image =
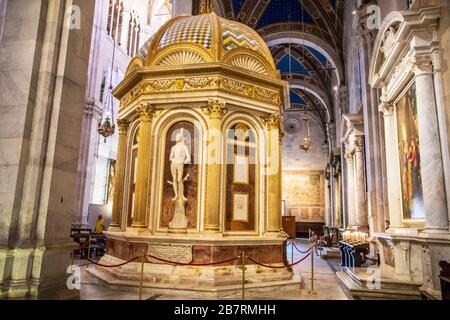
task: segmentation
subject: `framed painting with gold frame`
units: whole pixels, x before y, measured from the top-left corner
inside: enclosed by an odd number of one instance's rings
[[[416,92],[415,82],[413,81],[404,91],[399,97],[395,105],[395,111],[397,126],[398,160],[401,190],[402,218],[405,222],[409,220],[422,220],[425,218],[423,198],[422,181],[421,173],[420,148],[417,113]]]

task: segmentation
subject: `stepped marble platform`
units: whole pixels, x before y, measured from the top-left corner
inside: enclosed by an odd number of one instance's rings
[[[242,282],[236,282],[232,284],[223,283],[217,286],[197,285],[197,286],[187,283],[168,283],[162,282],[144,281],[143,288],[143,293],[148,293],[166,295],[174,295],[188,299],[216,299],[227,298],[240,299],[242,292]],[[296,275],[287,280],[277,281],[272,281],[253,283],[246,283],[245,287],[246,294],[254,294],[272,292],[285,293],[294,292],[306,288],[301,275]],[[85,270],[98,279],[96,280],[103,286],[115,291],[138,292],[140,281],[128,279],[119,279],[99,268],[92,267]]]
[[[348,268],[344,267],[342,271],[338,271],[336,275],[344,290],[350,295],[355,298],[364,299],[389,299],[412,300],[421,300],[421,295],[419,289],[422,284],[411,281],[410,282],[406,282],[391,278],[381,277],[378,286],[370,281],[373,281],[373,274],[366,268]]]

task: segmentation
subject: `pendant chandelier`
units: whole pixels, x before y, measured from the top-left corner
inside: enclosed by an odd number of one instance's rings
[[[310,151],[313,145],[312,141],[310,125],[310,120],[308,116],[307,118],[303,119],[307,133],[306,137],[304,139],[303,144],[300,145],[299,148],[307,153],[308,152]],[[302,30],[303,36],[305,33],[305,25],[304,8],[302,4],[301,10],[302,8],[301,14]],[[303,64],[306,59],[305,58],[305,40],[306,39],[302,38],[302,59],[299,61]],[[291,21],[289,16],[289,28],[290,30]],[[307,87],[303,86],[303,92],[306,92],[306,88]],[[289,51],[291,50],[290,43],[290,39],[289,42]],[[306,115],[308,115],[306,110]]]
[[[115,58],[116,42],[114,40],[113,49],[112,62],[111,66],[110,79],[110,83],[109,87],[105,101],[104,107],[102,110],[100,118],[97,127],[97,131],[100,135],[104,137],[104,143],[106,143],[106,139],[114,134],[116,126],[115,127],[114,110],[114,98],[112,93],[113,89],[112,80],[113,82],[113,75]]]
[[[311,150],[313,144],[312,141],[310,126],[310,119],[308,118],[306,118],[304,119],[307,132],[307,136],[304,139],[304,140],[303,144],[300,145],[300,149],[306,152],[306,153]]]

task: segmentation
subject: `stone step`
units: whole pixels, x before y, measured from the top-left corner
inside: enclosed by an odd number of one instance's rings
[[[366,299],[390,299],[413,300],[420,300],[421,298],[420,292],[416,288],[415,290],[400,288],[402,287],[392,288],[386,288],[372,289],[362,285],[354,280],[347,272],[343,271],[336,272],[336,275],[338,280],[347,294],[348,294],[355,298]]]
[[[360,286],[368,288],[368,282],[372,282],[373,280],[371,277],[374,275],[373,271],[369,271],[372,269],[364,268],[350,268],[344,267],[342,271],[346,272],[349,277]],[[380,285],[382,289],[392,289],[397,290],[395,289],[401,288],[407,290],[418,291],[422,284],[417,282],[409,281],[401,281],[401,280],[384,277],[381,277]],[[377,267],[371,270],[379,270]]]

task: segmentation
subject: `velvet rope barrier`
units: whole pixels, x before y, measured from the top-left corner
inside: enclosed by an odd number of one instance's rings
[[[306,251],[304,252],[298,249],[298,248],[292,241],[292,245],[299,253],[304,254],[309,253],[311,251],[312,247],[311,247]]]
[[[304,257],[298,261],[294,263],[283,266],[272,266],[260,263],[253,259],[249,257],[248,256],[248,260],[258,265],[269,268],[276,269],[280,269],[292,267],[302,262],[311,255],[311,252]]]
[[[138,256],[137,256],[129,260],[119,264],[113,265],[105,265],[94,261],[88,258],[84,257],[84,255],[83,255],[80,257],[84,260],[86,260],[91,263],[101,267],[110,268],[120,267],[130,263],[138,259],[140,257]]]
[[[148,255],[146,256],[162,262],[169,263],[182,266],[210,266],[223,264],[235,261],[239,258],[237,257],[222,261],[210,263],[201,264],[197,263],[184,263],[176,262],[160,258],[157,257],[152,255]]]

